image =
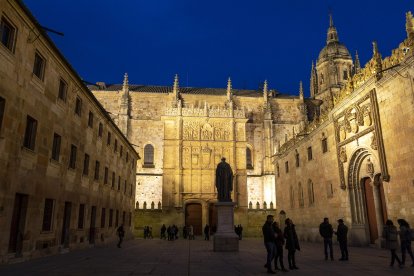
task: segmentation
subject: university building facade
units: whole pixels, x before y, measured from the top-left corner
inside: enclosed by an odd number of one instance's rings
[[[0,13],[0,145],[0,263],[12,262],[20,260],[113,241],[116,237],[116,228],[124,223],[127,235],[131,236],[132,214],[134,209],[136,161],[139,157],[133,147],[98,102],[21,1],[1,1]]]

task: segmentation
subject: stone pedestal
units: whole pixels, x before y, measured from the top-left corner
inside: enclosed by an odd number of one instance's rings
[[[218,202],[214,205],[216,206],[218,219],[217,226],[217,231],[214,236],[214,251],[219,252],[230,252],[239,251],[239,239],[234,230],[234,207],[235,203],[231,202]]]

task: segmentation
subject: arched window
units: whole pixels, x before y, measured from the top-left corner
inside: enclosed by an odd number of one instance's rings
[[[249,169],[253,169],[252,154],[252,152],[250,148],[248,147],[246,147],[246,168]]]
[[[299,200],[299,206],[302,207],[304,206],[304,197],[303,188],[301,183],[300,181],[298,186]]]
[[[290,186],[290,204],[291,208],[294,208],[294,191],[293,186]]]
[[[308,182],[308,191],[309,201],[309,205],[313,205],[315,201],[314,194],[313,182],[309,179]]]
[[[144,163],[143,167],[149,168],[153,168],[154,166],[154,147],[150,144],[146,144],[144,148]]]

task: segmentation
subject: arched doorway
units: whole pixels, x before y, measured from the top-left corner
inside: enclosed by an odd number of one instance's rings
[[[185,214],[185,225],[188,226],[192,225],[193,227],[194,235],[201,235],[202,233],[202,205],[199,203],[190,203],[186,205]]]
[[[353,240],[351,242],[356,245],[363,245],[377,243],[379,244],[379,235],[387,216],[387,211],[384,190],[381,178],[381,173],[375,170],[380,168],[375,157],[368,149],[360,148],[354,152],[349,162],[348,173],[348,188],[351,211],[352,223],[352,230],[351,235]]]

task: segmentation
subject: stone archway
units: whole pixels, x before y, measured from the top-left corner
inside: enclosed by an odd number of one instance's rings
[[[348,175],[348,188],[351,211],[352,227],[351,239],[353,244],[357,245],[378,244],[384,221],[387,212],[384,191],[381,179],[381,173],[374,170],[380,168],[375,156],[367,148],[358,148],[353,154],[349,162]]]

